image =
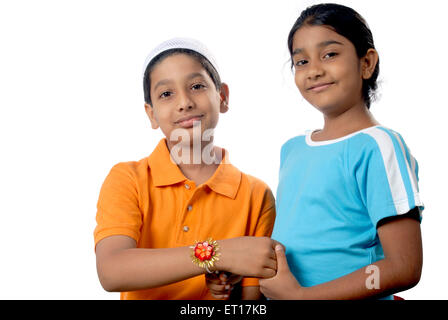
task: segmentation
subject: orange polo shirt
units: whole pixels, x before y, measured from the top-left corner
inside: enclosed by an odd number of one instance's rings
[[[136,240],[138,248],[169,248],[193,245],[196,240],[204,240],[209,237],[217,240],[242,236],[271,236],[275,217],[275,205],[272,193],[268,186],[260,180],[241,172],[231,164],[225,156],[212,177],[204,183],[198,186],[184,176],[178,166],[171,161],[170,154],[166,144],[166,139],[162,139],[150,156],[139,161],[119,163],[113,167],[103,183],[99,197],[97,208],[97,225],[94,232],[95,245],[104,238],[115,235],[126,235]],[[168,285],[150,289],[121,293],[121,299],[213,299],[206,286],[204,274],[189,279]],[[258,285],[258,278],[244,278],[243,286]]]

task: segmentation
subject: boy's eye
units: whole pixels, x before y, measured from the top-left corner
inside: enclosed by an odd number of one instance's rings
[[[161,93],[159,97],[162,98],[166,98],[170,97],[172,93],[168,91],[163,92],[162,95]]]
[[[202,84],[200,83],[192,85],[191,89],[192,88],[194,90],[198,90],[206,87]]]

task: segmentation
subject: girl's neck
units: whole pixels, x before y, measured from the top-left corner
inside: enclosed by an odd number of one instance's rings
[[[350,108],[339,114],[325,115],[324,113],[324,128],[321,130],[313,133],[312,139],[315,141],[320,141],[336,139],[366,128],[379,124],[363,103]]]

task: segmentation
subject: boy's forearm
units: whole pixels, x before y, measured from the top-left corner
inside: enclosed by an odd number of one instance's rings
[[[205,273],[205,269],[194,264],[191,259],[191,248],[185,247],[158,249],[151,249],[135,248],[135,240],[128,237],[116,236],[104,239],[98,243],[96,249],[98,274],[103,288],[108,291],[131,291],[152,288],[180,281]],[[211,270],[225,271],[246,276],[264,278],[272,277],[275,273],[275,254],[273,250],[273,240],[266,237],[239,237],[230,239],[219,240],[219,259]],[[250,249],[252,254],[248,257],[247,253]]]
[[[241,300],[258,300],[261,298],[261,294],[259,286],[243,286],[241,292]]]
[[[179,248],[159,249],[151,249],[133,248],[120,250],[109,256],[107,261],[103,263],[103,267],[98,270],[101,283],[106,291],[131,291],[151,288],[165,285],[190,278],[205,273],[204,269],[199,267],[192,263],[190,256],[190,247],[177,247]]]
[[[406,290],[416,285],[420,277],[410,270],[406,270],[399,263],[384,259],[369,266],[367,266],[347,275],[329,282],[311,287],[302,287],[296,298],[300,299],[315,300],[319,299],[328,300],[352,300],[359,299],[378,298],[392,294],[396,292]]]

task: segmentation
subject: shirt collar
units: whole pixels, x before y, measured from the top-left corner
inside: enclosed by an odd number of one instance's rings
[[[151,170],[151,175],[153,179],[154,185],[157,187],[170,185],[185,181],[187,178],[183,174],[179,168],[174,162],[171,158],[168,147],[167,147],[165,138],[162,138],[154,150],[151,154],[148,159],[148,164]]]
[[[151,169],[151,174],[153,178],[153,182],[156,187],[165,186],[176,184],[188,180],[171,158],[168,147],[167,147],[165,138],[162,138],[152,153],[148,158],[148,164]],[[241,180],[242,173],[235,167],[231,164],[228,158],[228,152],[223,148],[223,158],[217,169],[213,175],[205,184],[215,192],[234,199],[236,196]]]

